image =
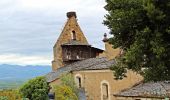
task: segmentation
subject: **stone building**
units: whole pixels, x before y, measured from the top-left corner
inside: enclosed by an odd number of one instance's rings
[[[124,90],[117,94],[114,94],[114,95],[116,98],[116,100],[169,100],[170,98],[170,81],[159,81],[161,82],[156,82],[140,83],[140,84],[133,87],[129,89]]]
[[[72,74],[79,89],[84,91],[87,100],[116,100],[114,94],[118,93],[123,90],[132,87],[136,84],[141,82],[143,78],[139,75],[131,71],[128,71],[127,76],[128,77],[121,80],[115,80],[114,77],[113,73],[110,69],[110,68],[115,62],[114,58],[122,53],[123,52],[119,49],[113,49],[111,45],[107,42],[107,38],[106,33],[104,36],[105,50],[102,50],[91,46],[88,42],[80,28],[80,26],[78,25],[75,12],[68,12],[67,14],[67,18],[68,18],[64,28],[55,45],[54,46],[54,60],[52,61],[52,65],[53,71],[47,74],[46,76],[47,80],[50,84],[50,85],[55,84],[59,84],[60,82],[60,76],[65,73],[70,73]]]
[[[88,44],[87,40],[84,35],[80,27],[77,22],[76,15],[76,13],[74,12],[68,12],[67,14],[67,18],[68,18],[63,30],[62,31],[58,39],[53,48],[54,56],[54,60],[52,62],[52,67],[53,71],[54,71],[63,66],[74,62],[89,58],[92,58],[98,56],[100,52],[101,54],[103,51],[103,50],[92,47]]]

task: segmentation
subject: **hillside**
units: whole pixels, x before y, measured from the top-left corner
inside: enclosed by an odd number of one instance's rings
[[[34,66],[30,65],[26,66],[15,65],[11,65],[3,64],[4,65],[0,65],[0,89],[9,88],[14,88],[19,86],[29,79],[39,76],[44,75],[51,71],[51,67],[49,66]]]

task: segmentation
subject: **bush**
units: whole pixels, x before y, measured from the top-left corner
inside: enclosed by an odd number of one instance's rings
[[[6,90],[0,90],[0,100],[21,100],[21,96],[18,91],[19,90],[10,90],[4,89]]]
[[[62,84],[56,85],[53,86],[53,90],[55,93],[55,100],[78,100],[78,90],[75,84],[74,79],[71,74],[65,74],[60,77],[61,83]]]
[[[64,85],[58,85],[54,87],[55,89],[55,100],[78,100],[77,96],[76,95],[73,91],[71,87]]]
[[[0,96],[0,100],[8,100],[8,97],[4,96]]]
[[[49,91],[48,83],[46,81],[45,77],[38,77],[30,80],[21,87],[20,90],[19,90],[22,96],[22,97],[27,98],[29,98],[29,100],[48,100],[48,89]]]

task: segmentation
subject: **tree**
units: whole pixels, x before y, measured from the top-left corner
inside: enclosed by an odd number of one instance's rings
[[[70,74],[63,74],[60,79],[61,79],[61,84],[64,85],[65,85],[71,88],[73,92],[73,94],[74,92],[77,97],[78,95],[78,89],[75,83],[73,76]]]
[[[170,80],[170,24],[170,0],[106,0],[106,4],[105,8],[108,12],[105,17],[104,24],[110,29],[110,33],[114,36],[108,40],[116,49],[118,47],[123,49],[124,50],[124,54],[120,58],[116,59],[117,63],[116,65],[113,65],[112,70],[114,70],[114,73],[117,79],[121,79],[127,76],[126,75],[127,70],[132,70],[144,76],[145,81],[153,81]]]
[[[57,85],[53,88],[55,88],[55,99],[58,100],[78,100],[78,97],[77,96],[73,91],[71,87],[64,85]]]
[[[78,90],[75,84],[74,79],[71,74],[64,74],[60,77],[61,83],[62,84],[56,85],[53,86],[53,91],[55,91],[55,99],[58,100],[78,100]]]
[[[20,91],[21,95],[25,98],[29,98],[29,100],[48,100],[48,93],[49,87],[47,82],[46,81],[45,77],[41,76],[43,77],[37,77],[33,79],[32,79],[27,82],[21,87],[19,91]]]

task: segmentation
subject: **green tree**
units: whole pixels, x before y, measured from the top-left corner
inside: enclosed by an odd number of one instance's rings
[[[27,82],[21,87],[19,91],[20,91],[21,95],[25,98],[29,98],[31,100],[48,100],[48,91],[49,87],[47,82],[46,81],[45,77],[37,77],[33,79],[32,79]]]
[[[78,89],[75,83],[73,76],[70,74],[63,74],[60,79],[61,79],[61,84],[67,86],[71,88],[74,94],[75,93],[78,97]]]
[[[58,85],[54,87],[55,89],[55,99],[58,100],[78,100],[78,98],[76,94],[77,93],[74,93],[71,87],[64,85]]]
[[[64,74],[60,77],[61,83],[62,84],[56,85],[53,86],[53,90],[55,93],[55,99],[58,100],[78,100],[78,90],[75,84],[74,79],[71,74]]]
[[[114,36],[108,40],[112,45],[113,43],[114,48],[120,47],[124,50],[124,54],[120,58],[116,59],[117,64],[115,65],[111,68],[114,72],[116,79],[121,79],[127,76],[126,75],[127,70],[132,70],[144,76],[145,81],[151,81],[170,80],[170,24],[170,0],[106,0],[106,4],[105,8],[108,12],[105,17],[104,24],[110,29],[110,33]]]

